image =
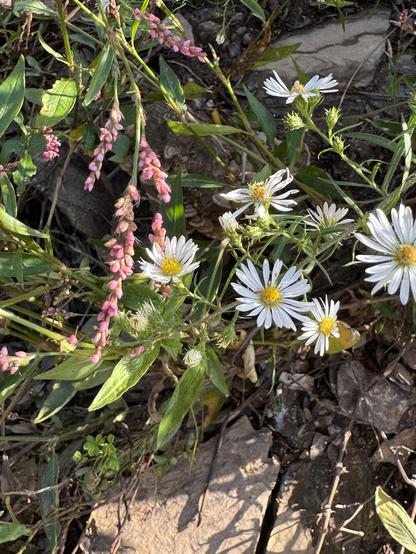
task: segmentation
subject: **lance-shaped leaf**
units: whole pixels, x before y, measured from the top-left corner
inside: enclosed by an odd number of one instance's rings
[[[226,125],[189,123],[185,124],[180,122],[170,120],[167,122],[170,129],[175,133],[190,136],[219,136],[240,133],[246,133],[241,129]]]
[[[2,136],[19,112],[23,103],[25,88],[25,68],[23,55],[21,56],[17,64],[11,73],[0,86],[0,137]]]
[[[159,426],[157,436],[157,448],[160,448],[168,442],[176,433],[179,429],[184,418],[191,408],[197,397],[202,387],[206,370],[207,362],[204,352],[200,364],[188,367],[176,386]]]
[[[401,505],[387,494],[383,490],[379,485],[376,490],[375,497],[376,511],[384,526],[392,537],[401,545],[411,552],[416,554],[416,525]]]
[[[108,41],[92,65],[93,67],[93,73],[89,87],[82,105],[87,106],[93,101],[95,97],[100,91],[106,82],[111,70],[114,58],[113,50],[111,45]]]
[[[101,388],[89,407],[89,411],[93,411],[103,407],[113,402],[122,396],[125,392],[138,383],[151,366],[159,354],[160,347],[157,343],[153,348],[146,350],[136,358],[129,355],[125,356],[118,362],[109,378]]]

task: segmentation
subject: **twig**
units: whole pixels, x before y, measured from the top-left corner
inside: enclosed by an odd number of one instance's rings
[[[347,446],[350,439],[353,425],[353,421],[351,421],[345,431],[341,448],[340,450],[335,468],[335,475],[329,497],[324,509],[324,520],[317,545],[313,554],[320,554],[322,548],[329,529],[329,525],[332,511],[332,506],[339,484],[341,476],[344,471],[343,461]]]
[[[55,188],[49,213],[45,228],[48,229],[50,228],[56,207],[63,181],[64,176],[68,167],[70,161],[75,151],[78,142],[73,142],[70,146],[64,162],[61,168],[57,177],[56,182]]]
[[[62,487],[73,480],[69,478],[55,485],[45,487],[35,490],[29,490],[25,489],[20,491],[3,491],[3,494],[10,496],[29,496],[29,497],[38,495],[51,490],[58,489]]]

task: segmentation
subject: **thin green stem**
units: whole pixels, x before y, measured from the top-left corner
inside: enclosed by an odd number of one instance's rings
[[[63,4],[63,0],[56,0],[56,3],[60,25],[61,32],[64,44],[66,58],[68,62],[70,68],[71,74],[74,69],[74,61],[68,33],[64,7]]]

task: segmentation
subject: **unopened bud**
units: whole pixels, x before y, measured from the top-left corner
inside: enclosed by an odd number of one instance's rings
[[[305,126],[304,122],[299,114],[295,112],[288,113],[285,119],[284,122],[285,127],[289,130],[295,130],[303,128]]]
[[[326,110],[325,111],[325,116],[328,129],[332,130],[335,126],[339,120],[341,116],[341,112],[338,108],[334,107],[332,107]]]
[[[202,358],[202,353],[199,351],[195,349],[190,349],[185,355],[183,360],[185,364],[189,367],[195,366],[199,364],[201,362]]]

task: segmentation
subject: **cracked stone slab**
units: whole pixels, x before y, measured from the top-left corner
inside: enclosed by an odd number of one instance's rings
[[[270,461],[269,454],[272,438],[269,430],[254,431],[247,417],[242,417],[225,434],[222,446],[218,453],[204,503],[200,525],[198,527],[198,508],[204,491],[218,439],[214,437],[202,445],[195,460],[190,464],[189,460],[181,460],[175,465],[158,481],[151,470],[146,473],[137,499],[130,507],[130,518],[121,534],[121,545],[126,551],[147,554],[197,553],[202,554],[252,554],[255,550],[270,494],[276,482],[279,466]],[[117,501],[97,508],[93,515],[98,534],[92,541],[92,553],[97,554],[107,554],[117,533],[118,514],[119,507]]]
[[[385,45],[384,37],[389,30],[390,11],[385,9],[364,10],[356,15],[348,16],[345,21],[345,32],[337,19],[317,25],[305,30],[284,35],[271,46],[280,47],[300,43],[299,49],[291,56],[304,72],[311,76],[318,74],[325,76],[332,73],[342,86],[347,83],[361,63],[360,69],[354,79],[353,86],[360,87],[368,86],[373,79],[378,65],[383,57]],[[274,69],[289,85],[297,78],[295,66],[290,56],[284,60],[273,62],[255,69],[248,81],[260,92],[264,80]]]
[[[340,408],[346,412],[350,417],[355,417],[360,421],[373,426],[388,433],[397,433],[400,429],[402,418],[414,404],[413,391],[405,390],[396,384],[391,382],[379,375],[373,373],[358,361],[352,361],[341,365],[337,375],[337,395]]]

